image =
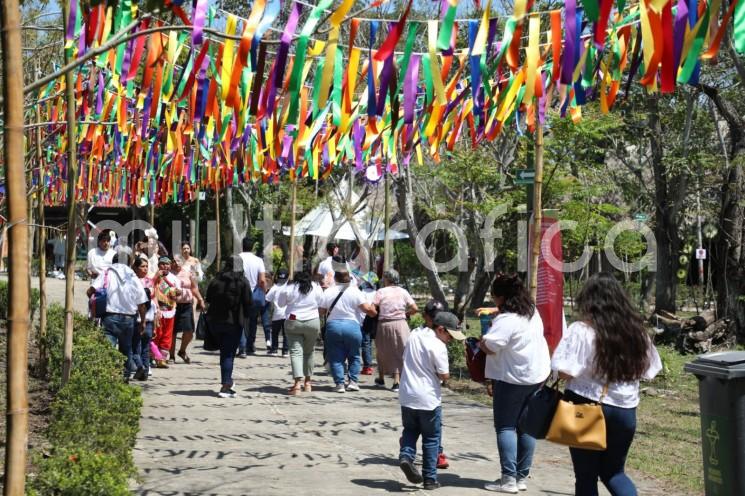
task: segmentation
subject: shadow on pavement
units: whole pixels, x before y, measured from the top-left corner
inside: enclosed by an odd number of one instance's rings
[[[453,473],[444,473],[438,470],[437,479],[443,487],[447,486],[452,487],[464,488],[483,489],[484,484],[489,481],[487,480],[462,477]]]
[[[352,479],[350,482],[357,485],[367,487],[372,489],[385,490],[389,492],[409,492],[403,490],[400,483],[398,481],[387,479]]]
[[[216,397],[217,395],[216,391],[211,389],[203,389],[201,390],[192,390],[174,391],[170,391],[170,395],[171,394],[182,396],[209,396]]]
[[[357,464],[364,465],[383,465],[398,466],[398,461],[396,458],[384,456],[373,456],[359,460]]]

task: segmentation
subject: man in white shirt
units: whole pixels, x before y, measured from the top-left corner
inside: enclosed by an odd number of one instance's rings
[[[267,350],[271,349],[271,322],[269,316],[269,306],[266,302],[266,272],[264,261],[258,256],[251,252],[253,241],[248,236],[242,239],[243,252],[239,254],[243,262],[244,274],[250,286],[252,293],[252,300],[251,309],[248,316],[244,322],[244,331],[241,336],[238,353],[238,358],[245,358],[247,354],[255,354],[255,342],[259,316],[261,316]]]
[[[89,251],[87,255],[87,269],[89,276],[92,280],[96,278],[112,265],[115,252],[111,247],[110,230],[103,230],[98,234],[97,241],[97,247]]]
[[[322,278],[322,286],[324,289],[334,285],[334,257],[338,257],[339,247],[335,242],[329,242],[326,246],[326,250],[328,254],[327,258],[320,262],[317,271]]]
[[[118,263],[118,257],[114,256],[112,265],[108,268],[103,270],[93,282],[87,292],[89,298],[98,290],[106,289],[106,313],[102,320],[104,334],[113,346],[118,346],[119,351],[126,357],[124,368],[124,376],[127,381],[133,366],[131,354],[133,332],[144,333],[144,327],[146,312],[147,295],[141,281],[130,267],[124,264]],[[140,318],[138,324],[135,320],[138,314]]]
[[[458,317],[449,312],[439,312],[433,321],[433,329],[425,328],[411,334],[404,352],[404,363],[400,386],[399,399],[401,405],[403,429],[399,459],[400,467],[410,482],[417,483],[424,482],[424,490],[431,490],[440,487],[437,477],[437,461],[441,435],[441,382],[449,379],[449,364],[446,344],[453,339],[464,340],[465,336],[459,329]],[[415,468],[416,444],[420,435],[422,439],[423,475]]]

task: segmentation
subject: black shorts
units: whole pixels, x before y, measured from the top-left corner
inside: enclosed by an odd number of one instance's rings
[[[194,316],[191,302],[182,304],[177,304],[174,325],[174,333],[183,332],[193,332],[195,329]]]

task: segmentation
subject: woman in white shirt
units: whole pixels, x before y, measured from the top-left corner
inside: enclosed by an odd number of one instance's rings
[[[601,273],[591,277],[577,295],[576,304],[580,320],[570,326],[555,351],[552,360],[552,367],[567,381],[565,399],[579,404],[593,402],[601,402],[606,424],[607,448],[604,452],[570,448],[575,474],[575,494],[582,496],[598,495],[597,482],[599,478],[612,494],[622,496],[637,495],[636,487],[624,471],[625,460],[635,433],[640,379],[653,379],[661,369],[661,360],[644,327],[642,316],[637,312],[625,291],[612,275]]]
[[[514,494],[527,488],[525,481],[529,475],[536,439],[517,430],[518,418],[526,399],[540,387],[550,373],[550,358],[548,346],[543,334],[543,324],[529,293],[517,275],[498,274],[492,284],[491,295],[500,313],[494,318],[490,330],[481,338],[480,347],[487,354],[485,374],[491,381],[491,391],[493,398],[493,412],[501,469],[501,478],[484,486],[486,490]]]
[[[356,285],[350,283],[350,273],[346,270],[335,270],[334,279],[335,284],[324,292],[322,302],[320,306],[322,315],[327,315],[325,338],[325,344],[331,373],[335,383],[335,392],[342,393],[346,391],[359,391],[358,378],[361,368],[360,348],[362,344],[362,333],[359,318],[360,310],[372,317],[376,316],[377,312],[374,306],[368,302],[365,296]],[[349,382],[345,387],[345,376],[344,365],[348,361]]]
[[[293,387],[289,388],[288,394],[293,395],[299,394],[301,390],[301,384],[304,378],[304,390],[309,393],[312,389],[311,378],[314,365],[314,346],[320,331],[319,306],[323,296],[323,292],[319,285],[312,283],[310,272],[295,272],[293,281],[287,283],[287,287],[277,295],[277,305],[286,307],[285,333],[289,342],[289,350],[294,381]]]

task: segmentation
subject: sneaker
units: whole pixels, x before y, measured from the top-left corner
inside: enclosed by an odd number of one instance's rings
[[[378,387],[386,388],[385,387],[385,381],[379,378],[377,378],[374,380],[374,384]]]
[[[346,389],[348,391],[359,391],[360,389],[357,383],[352,381],[351,381],[347,384]]]
[[[437,489],[441,487],[441,485],[438,481],[434,480],[428,480],[424,481],[423,489],[426,490],[433,490]]]
[[[343,383],[341,384],[339,384],[334,387],[333,392],[341,393],[345,393],[345,387]]]
[[[363,367],[361,371],[361,375],[373,375],[373,368],[371,367]]]
[[[237,393],[231,388],[227,388],[229,389],[221,389],[218,395],[221,398],[235,398],[237,397]]]
[[[527,491],[527,485],[524,478],[520,478],[522,479],[517,479],[516,485],[519,491]]]
[[[267,348],[270,348],[271,346],[271,342],[270,340],[266,340],[266,344],[265,342]]]
[[[504,493],[515,494],[519,492],[515,477],[504,476],[500,479],[499,479],[492,483],[485,484],[484,488],[488,491]]]
[[[399,463],[400,468],[404,473],[408,481],[415,484],[423,483],[423,478],[420,472],[414,465],[412,461],[407,459],[402,459]]]
[[[392,385],[391,391],[396,393],[399,392],[399,384],[397,383]]]
[[[267,351],[267,355],[275,355],[277,352],[276,351],[272,349],[268,349]]]
[[[133,379],[140,381],[146,381],[148,376],[144,367],[139,367],[133,376]]]
[[[445,469],[449,468],[449,461],[444,453],[439,453],[436,468],[439,469]]]
[[[247,358],[247,355],[245,351],[243,351],[238,353],[237,357],[243,359]]]

